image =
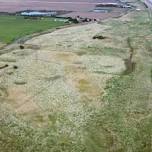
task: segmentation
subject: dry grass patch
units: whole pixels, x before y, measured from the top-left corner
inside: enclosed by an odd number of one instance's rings
[[[55,56],[56,59],[62,62],[69,62],[67,63],[72,62],[70,63],[77,61],[78,60],[78,56],[74,53],[66,52],[59,52],[61,53],[57,53]]]
[[[97,86],[90,81],[84,79],[80,79],[78,82],[78,86],[77,86],[79,90],[79,92],[83,94],[83,93],[89,95],[87,96],[92,96],[96,98],[101,95],[100,91],[102,91],[97,87],[99,86]]]
[[[121,58],[109,56],[105,56],[93,55],[85,55],[81,57],[81,59],[84,64],[90,72],[104,73],[114,74],[118,74],[125,70],[125,67],[124,62]]]

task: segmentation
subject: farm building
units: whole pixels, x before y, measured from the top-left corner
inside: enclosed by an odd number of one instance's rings
[[[41,16],[56,16],[57,14],[57,12],[51,11],[53,12],[49,12],[35,11],[25,11],[20,13],[22,14],[20,15],[25,16],[29,16],[33,17],[36,16],[34,17]]]

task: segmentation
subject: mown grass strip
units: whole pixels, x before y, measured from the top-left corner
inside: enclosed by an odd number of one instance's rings
[[[56,21],[52,18],[34,19],[24,19],[24,17],[20,16],[13,16],[1,15],[0,18],[0,41],[6,43],[11,43],[12,41],[25,36],[36,32],[40,32],[49,29],[54,28],[65,25],[66,23],[62,21]]]

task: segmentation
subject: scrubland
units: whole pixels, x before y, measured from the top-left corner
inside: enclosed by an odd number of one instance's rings
[[[144,9],[140,11],[133,11],[121,18],[108,20],[101,23],[94,23],[61,29],[59,29],[53,32],[35,37],[25,42],[25,49],[20,49],[16,46],[0,56],[0,66],[8,65],[6,68],[0,69],[1,74],[0,99],[0,151],[5,152],[150,152],[152,149],[152,92],[152,68],[151,64],[152,48],[151,42],[152,38],[151,23],[148,17],[147,11]],[[105,39],[93,39],[94,35],[103,36]]]

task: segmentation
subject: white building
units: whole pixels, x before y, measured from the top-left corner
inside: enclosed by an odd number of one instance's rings
[[[46,12],[34,11],[24,11],[26,12],[21,12],[21,15],[24,16],[33,16],[31,17],[38,16],[56,16],[57,14],[57,12],[52,12],[54,11],[50,12]]]

